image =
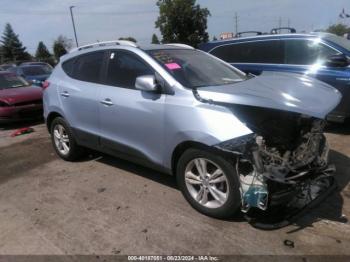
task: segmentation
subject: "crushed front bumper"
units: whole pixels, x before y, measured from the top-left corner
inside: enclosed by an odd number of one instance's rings
[[[264,211],[257,209],[251,209],[247,214],[246,212],[245,217],[251,225],[257,228],[265,230],[271,230],[284,227],[294,223],[309,210],[315,207],[328,197],[337,187],[334,177],[324,172],[314,179],[305,182],[304,186],[291,198],[289,199],[287,204],[279,204],[271,205],[268,210]]]

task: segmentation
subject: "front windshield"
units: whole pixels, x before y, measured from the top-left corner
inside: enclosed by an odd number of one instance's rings
[[[51,73],[51,70],[46,66],[25,66],[27,67],[23,67],[22,70],[24,74],[25,75],[29,76],[33,76],[49,74]]]
[[[29,86],[29,83],[27,82],[22,78],[12,74],[0,74],[0,90],[14,88]]]
[[[347,39],[343,37],[340,37],[332,34],[328,34],[323,38],[338,45],[350,51],[350,41]]]
[[[247,77],[239,71],[231,67],[217,59],[207,54],[197,50],[173,49],[161,49],[157,50],[150,50],[146,52],[150,55],[164,68],[179,82],[184,86],[190,88],[195,88],[207,86],[214,86],[231,84],[245,80]]]

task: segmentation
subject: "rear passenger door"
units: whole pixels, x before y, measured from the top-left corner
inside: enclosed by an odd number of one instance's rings
[[[101,145],[104,151],[139,162],[146,163],[152,162],[161,165],[164,123],[163,119],[164,113],[164,103],[165,95],[159,93],[147,92],[135,89],[135,81],[138,76],[149,75],[154,75],[155,71],[150,65],[139,56],[132,52],[125,50],[114,50],[109,53],[104,81],[104,85],[101,90],[100,97]]]
[[[261,74],[264,71],[278,71],[282,65],[283,61],[283,52],[281,44],[279,39],[266,40],[249,41],[225,44],[217,47],[210,51],[210,53],[220,58],[238,68],[246,73],[251,73],[257,75]]]
[[[99,124],[99,100],[98,95],[100,91],[101,83],[101,77],[106,51],[97,51],[81,55],[65,62],[62,65],[63,70],[67,73],[67,77],[62,79],[59,84],[59,94],[66,119],[76,134],[80,144],[96,148],[98,144]]]

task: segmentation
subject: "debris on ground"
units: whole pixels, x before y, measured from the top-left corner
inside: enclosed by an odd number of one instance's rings
[[[99,193],[101,193],[105,191],[107,189],[105,188],[98,188],[97,191]]]
[[[285,239],[287,240],[283,240],[285,241],[283,242],[285,246],[292,248],[296,247],[295,246],[293,241],[291,240]]]
[[[26,134],[34,132],[34,129],[30,127],[23,127],[25,128],[21,128],[16,130],[12,133],[11,132],[11,137],[15,137],[17,136]]]

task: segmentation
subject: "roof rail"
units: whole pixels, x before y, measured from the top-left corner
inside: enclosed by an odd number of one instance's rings
[[[296,33],[296,29],[291,27],[277,27],[279,28],[275,28],[271,29],[270,34],[278,34],[282,31],[280,30],[287,30],[291,33]]]
[[[236,35],[237,38],[239,38],[243,36],[245,34],[251,34],[260,35],[264,34],[260,31],[244,31],[242,32],[238,32]]]
[[[106,46],[117,45],[127,46],[138,47],[138,46],[135,42],[124,40],[111,40],[113,41],[108,41],[98,42],[90,44],[84,45],[85,46],[80,46],[71,50],[69,53],[70,53],[83,50],[90,48],[102,46]]]
[[[196,49],[191,46],[186,44],[176,43],[169,43],[164,45],[174,46],[181,47],[189,49]]]

